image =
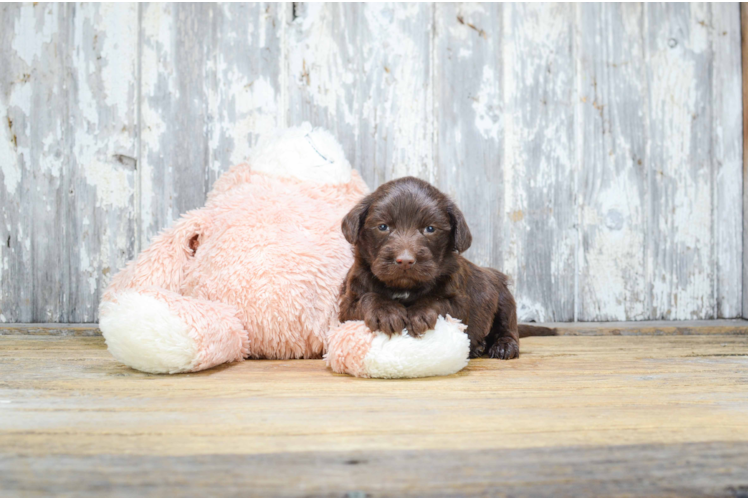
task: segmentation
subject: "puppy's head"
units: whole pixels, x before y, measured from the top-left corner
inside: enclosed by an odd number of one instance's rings
[[[463,214],[451,200],[428,183],[413,177],[405,177],[384,184],[354,207],[343,220],[342,230],[347,240],[357,248],[358,254],[370,267],[373,274],[388,286],[403,289],[412,289],[433,281],[442,274],[446,262],[453,258],[455,252],[461,253],[469,248],[472,238]]]

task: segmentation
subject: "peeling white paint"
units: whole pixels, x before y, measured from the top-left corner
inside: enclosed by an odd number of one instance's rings
[[[113,109],[119,116],[124,116],[131,106],[134,90],[132,75],[137,72],[137,48],[138,44],[137,21],[137,5],[124,3],[101,3],[100,8],[100,16],[102,21],[98,28],[98,32],[103,39],[103,45],[101,50],[102,68],[102,80],[105,84],[103,91],[106,105]]]
[[[161,3],[143,4],[142,23],[142,31],[143,45],[141,62],[142,70],[142,96],[156,95],[156,86],[159,82],[159,77],[171,82],[174,75],[173,62],[167,56],[167,51],[171,46],[174,35],[171,13],[172,5]]]
[[[275,128],[278,113],[277,104],[278,99],[273,84],[265,78],[260,77],[248,82],[246,77],[235,71],[227,68],[223,57],[219,55],[218,72],[221,84],[218,90],[218,95],[211,98],[214,107],[231,108],[234,119],[230,122],[222,122],[217,125],[221,128],[211,137],[211,144],[213,148],[219,147],[219,134],[233,139],[234,145],[230,155],[231,164],[237,164],[246,160],[253,144],[252,137]],[[213,163],[214,170],[220,171],[222,166],[216,158]]]
[[[140,182],[141,198],[144,201],[139,208],[141,221],[144,228],[149,228],[154,223],[155,218],[150,201],[154,199],[155,193],[153,182],[153,176],[148,155],[158,155],[160,150],[160,138],[166,133],[167,127],[160,114],[154,111],[145,98],[141,103],[141,119],[143,123],[148,125],[141,131],[141,140],[143,155],[143,163],[141,166],[141,178]],[[140,248],[144,248],[147,243],[147,237],[144,233]]]
[[[130,177],[129,172],[117,167],[113,162],[103,162],[94,158],[89,159],[84,158],[85,163],[82,165],[85,172],[85,178],[87,183],[96,188],[97,196],[101,203],[101,206],[124,208],[128,207],[132,196],[132,192],[130,186]]]
[[[653,145],[653,182],[657,189],[655,203],[658,217],[655,221],[657,244],[654,248],[658,253],[653,255],[652,314],[658,319],[692,319],[711,316],[714,307],[712,289],[713,272],[712,235],[712,195],[709,165],[703,162],[709,158],[708,144],[701,141],[693,128],[699,124],[694,118],[701,110],[699,104],[709,97],[702,93],[706,82],[697,78],[700,68],[706,68],[705,60],[697,54],[699,50],[704,50],[699,21],[703,21],[703,13],[699,9],[682,8],[670,13],[672,23],[688,21],[691,36],[689,40],[679,40],[668,22],[655,26],[654,48],[648,66],[652,83],[650,87],[651,121],[657,124],[658,141]],[[670,251],[662,252],[663,245]]]
[[[62,150],[60,139],[62,135],[60,128],[60,124],[58,121],[57,126],[57,130],[46,135],[42,142],[42,153],[40,156],[39,166],[41,171],[47,173],[51,176],[57,178],[61,177],[66,156]]]
[[[0,117],[6,117],[5,123],[0,123],[0,171],[3,177],[3,183],[5,190],[10,196],[14,196],[21,181],[22,173],[21,169],[18,163],[18,159],[15,142],[13,138],[13,134],[7,124],[8,108],[4,106],[0,98]]]
[[[550,321],[546,314],[546,307],[538,302],[532,300],[526,296],[521,295],[517,297],[517,318],[519,322],[541,322]]]
[[[36,59],[40,58],[45,46],[53,42],[56,34],[56,13],[58,6],[50,5],[46,8],[38,8],[30,3],[25,3],[21,5],[20,16],[15,20],[13,41],[11,46],[20,59],[30,66],[34,65]]]
[[[476,128],[484,138],[489,139],[498,140],[503,124],[501,112],[498,106],[501,101],[498,89],[497,78],[492,67],[489,64],[483,67],[483,73],[479,92],[473,99],[473,108],[475,112],[475,124]]]
[[[299,39],[288,53],[291,79],[299,90],[308,94],[316,106],[327,109],[329,113],[343,122],[337,125],[355,127],[357,118],[349,107],[340,101],[342,84],[354,84],[355,74],[354,67],[355,61],[351,59],[344,59],[343,52],[334,37],[336,31],[333,16],[333,9],[343,9],[341,4],[308,3],[301,25]]]
[[[378,159],[391,169],[387,179],[410,174],[433,182],[433,131],[430,126],[433,122],[433,96],[430,90],[430,64],[428,38],[431,27],[430,11],[417,4],[401,4],[396,8],[389,4],[365,4],[364,15],[367,37],[362,47],[363,57],[362,75],[368,75],[363,80],[361,109],[364,120],[377,125],[376,152],[385,155]]]

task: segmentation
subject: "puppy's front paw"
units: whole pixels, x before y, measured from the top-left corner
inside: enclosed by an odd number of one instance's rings
[[[378,307],[369,311],[365,318],[365,325],[372,331],[380,331],[388,335],[397,334],[401,333],[406,328],[410,327],[405,307],[400,304],[383,304]]]
[[[438,318],[437,312],[430,308],[426,307],[414,307],[408,311],[408,317],[410,324],[409,333],[415,337],[421,337],[426,331],[434,328]]]
[[[489,358],[494,358],[506,360],[520,357],[519,356],[519,346],[516,340],[509,338],[499,338],[493,346],[489,349],[488,354]]]

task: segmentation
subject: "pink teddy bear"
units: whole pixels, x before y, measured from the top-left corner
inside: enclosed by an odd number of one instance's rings
[[[369,190],[357,172],[352,170],[336,140],[327,132],[307,124],[262,138],[246,163],[231,168],[216,181],[204,207],[184,214],[174,225],[154,238],[149,247],[115,276],[104,293],[100,309],[100,326],[110,352],[122,363],[148,373],[192,372],[247,358],[287,359],[324,357],[333,371],[364,377],[390,378],[444,375],[457,372],[467,364],[469,343],[462,324],[453,318],[440,318],[436,328],[417,340],[405,334],[391,337],[368,330],[362,322],[337,322],[339,288],[353,261],[352,249],[340,230],[341,219]]]

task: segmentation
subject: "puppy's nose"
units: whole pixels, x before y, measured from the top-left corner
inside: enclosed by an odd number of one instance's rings
[[[415,262],[415,258],[412,253],[406,250],[399,254],[395,259],[398,265],[401,269],[406,270],[410,268]]]

